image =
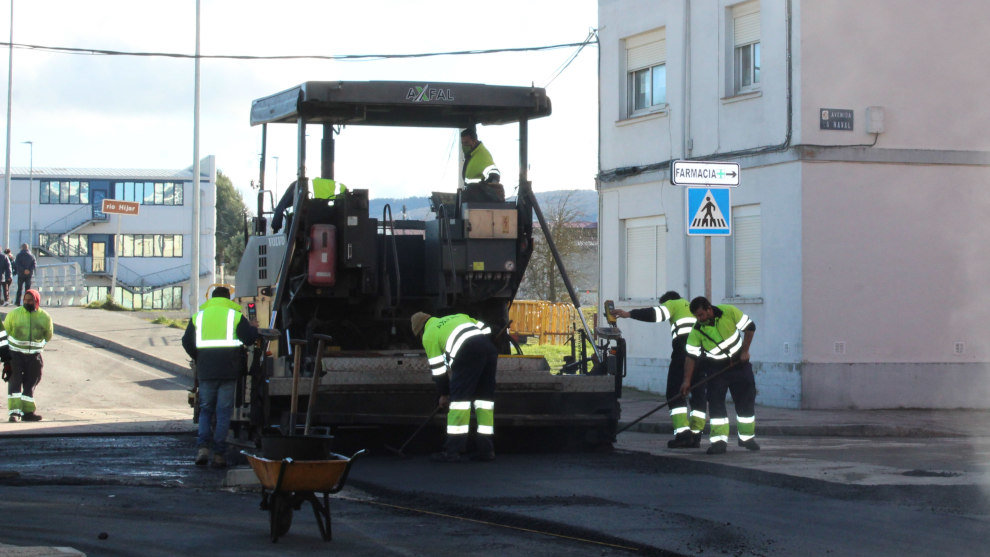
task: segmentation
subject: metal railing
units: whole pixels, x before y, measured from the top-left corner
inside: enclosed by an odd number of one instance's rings
[[[81,306],[87,303],[87,291],[85,277],[78,263],[67,263],[45,264],[37,265],[32,286],[37,289],[45,301],[45,305],[52,306]]]

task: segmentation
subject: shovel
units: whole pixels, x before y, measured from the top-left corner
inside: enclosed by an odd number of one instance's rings
[[[316,357],[316,361],[314,367],[314,371],[310,386],[310,392],[308,400],[304,435],[309,435],[311,431],[313,409],[319,383],[323,367],[323,354],[326,343],[332,341],[332,337],[320,334],[314,334],[312,337],[318,339]]]

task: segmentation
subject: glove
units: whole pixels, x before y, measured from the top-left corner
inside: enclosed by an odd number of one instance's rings
[[[8,362],[7,362],[3,364],[2,375],[2,381],[7,382],[9,378],[11,369],[10,363]]]

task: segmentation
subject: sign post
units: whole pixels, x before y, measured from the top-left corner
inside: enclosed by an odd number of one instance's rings
[[[705,295],[710,301],[712,297],[711,288],[711,236],[731,236],[731,213],[730,188],[739,186],[740,172],[739,164],[735,162],[695,161],[676,160],[671,165],[671,181],[673,185],[694,186],[687,189],[685,218],[687,235],[702,235],[705,240]]]
[[[114,266],[111,285],[109,291],[109,296],[112,298],[116,286],[118,266],[118,260],[121,246],[120,241],[121,215],[130,215],[137,216],[139,212],[140,203],[136,202],[116,200],[114,199],[103,199],[102,204],[102,212],[110,214],[116,214],[117,226],[117,230],[114,239]]]

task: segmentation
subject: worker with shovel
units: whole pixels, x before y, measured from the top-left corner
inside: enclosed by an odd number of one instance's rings
[[[708,389],[708,401],[710,417],[710,446],[706,453],[712,455],[725,453],[730,429],[725,402],[726,391],[731,393],[737,416],[738,445],[750,450],[760,450],[755,438],[755,381],[750,360],[749,349],[756,327],[752,320],[738,308],[727,304],[712,306],[707,298],[700,296],[691,300],[690,309],[697,320],[687,339],[684,377],[680,391],[685,397],[692,387],[692,378],[697,364],[703,366],[710,378]]]
[[[674,430],[675,437],[667,442],[668,448],[699,448],[701,437],[706,421],[706,395],[704,386],[692,388],[690,399],[691,411],[689,415],[686,398],[679,395],[683,377],[687,338],[697,320],[689,309],[689,303],[675,291],[669,291],[659,297],[659,306],[635,309],[628,311],[617,309],[613,311],[614,315],[624,318],[631,318],[640,321],[660,323],[669,320],[672,337],[672,348],[668,370],[665,395],[669,403],[669,411]],[[695,385],[703,376],[699,373],[694,378]]]
[[[431,455],[432,460],[442,462],[461,462],[468,460],[465,456],[470,424],[470,414],[473,406],[477,424],[476,451],[470,458],[474,460],[491,461],[495,458],[493,442],[494,428],[494,397],[498,352],[491,340],[491,330],[487,325],[464,314],[435,317],[420,311],[411,317],[411,327],[414,335],[421,338],[432,373],[440,392],[439,407],[449,407],[445,443],[442,451]]]

